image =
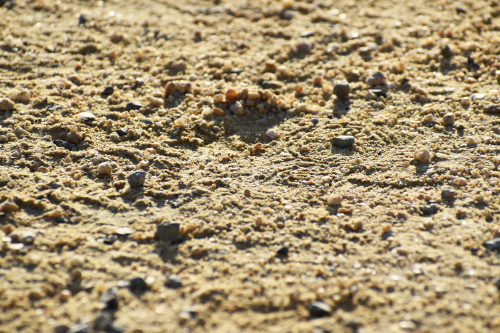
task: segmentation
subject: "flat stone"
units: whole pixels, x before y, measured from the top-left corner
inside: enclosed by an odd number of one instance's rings
[[[495,239],[488,240],[483,243],[483,246],[488,249],[492,251],[495,251],[500,252],[500,238],[493,238]]]
[[[61,106],[57,104],[53,104],[55,105],[51,105],[46,108],[46,111],[50,112],[53,111],[60,110],[61,108]]]
[[[115,131],[120,137],[125,136],[126,136],[128,132],[128,129],[118,129]]]
[[[311,305],[309,309],[310,316],[313,317],[320,317],[329,316],[332,312],[332,308],[327,304],[323,302],[319,301],[314,301]]]
[[[350,147],[354,144],[355,140],[356,139],[352,136],[340,136],[332,138],[332,144],[337,147],[342,148],[346,148]]]
[[[129,111],[134,110],[138,110],[143,107],[142,106],[142,105],[138,103],[134,102],[130,102],[126,104],[126,110]]]
[[[86,122],[90,122],[95,121],[96,117],[92,113],[86,112],[81,112],[83,113],[79,113],[78,116],[79,118]]]
[[[69,333],[90,333],[93,331],[89,325],[85,324],[80,324],[78,325],[72,326],[68,332]]]
[[[496,104],[498,105],[492,105],[484,108],[483,111],[484,113],[489,114],[500,114],[500,104]]]
[[[132,187],[136,187],[143,186],[145,182],[147,173],[143,171],[135,171],[137,172],[133,172],[127,176],[127,180],[130,186]]]
[[[438,211],[438,209],[437,205],[433,204],[431,205],[426,205],[421,207],[420,210],[423,215],[433,215],[437,213]]]
[[[180,224],[178,223],[169,223],[165,224],[162,224],[157,226],[157,233],[160,240],[168,242],[174,242],[182,240],[182,236],[180,233]]]

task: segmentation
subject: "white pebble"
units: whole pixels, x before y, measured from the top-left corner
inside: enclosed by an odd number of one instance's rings
[[[273,129],[269,129],[266,133],[266,135],[270,138],[274,140],[274,139],[278,139],[280,137],[280,133],[277,131]]]

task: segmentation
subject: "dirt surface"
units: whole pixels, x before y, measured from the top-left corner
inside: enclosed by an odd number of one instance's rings
[[[500,6],[498,1],[228,1],[163,0],[147,1],[15,1],[0,1],[0,332],[403,332],[499,332],[500,224],[499,169],[500,135]]]

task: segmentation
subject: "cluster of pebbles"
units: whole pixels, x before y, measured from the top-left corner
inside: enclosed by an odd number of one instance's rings
[[[426,1],[415,3],[385,1],[199,0],[50,2],[40,1],[1,1],[0,85],[0,332],[173,332],[186,331],[367,332],[500,331],[498,312],[500,305],[500,147],[500,3],[496,1]]]

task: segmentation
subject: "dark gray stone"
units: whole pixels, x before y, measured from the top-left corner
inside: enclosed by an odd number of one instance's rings
[[[316,126],[319,122],[320,121],[316,118],[312,118],[311,121],[314,126]]]
[[[128,129],[118,129],[115,131],[120,137],[125,136],[126,136],[128,132]]]
[[[100,297],[100,302],[104,304],[105,306],[103,310],[112,311],[118,310],[118,296],[116,293],[114,288],[110,288]]]
[[[148,289],[147,285],[144,279],[140,277],[138,277],[130,280],[130,285],[129,287],[132,292],[137,292],[139,293],[144,291]]]
[[[425,215],[433,215],[437,213],[438,211],[438,209],[437,205],[433,204],[429,205],[423,206],[420,208],[422,214]]]
[[[68,332],[70,328],[68,326],[64,325],[58,325],[54,327],[54,333],[66,333]]]
[[[455,197],[456,195],[456,191],[452,189],[446,189],[442,191],[441,194],[442,199],[451,199]]]
[[[112,86],[107,86],[109,87],[105,87],[105,88],[101,93],[102,96],[108,96],[113,94],[114,92],[114,87]]]
[[[483,246],[488,249],[492,251],[495,251],[500,252],[500,238],[493,238],[495,239],[488,240],[483,243]]]
[[[67,150],[71,150],[71,146],[69,142],[61,140],[53,140],[53,142],[57,147],[61,147],[67,149]]]
[[[350,147],[354,144],[355,140],[356,139],[352,136],[340,136],[332,138],[332,144],[337,147],[342,148],[346,148]]]
[[[333,93],[340,99],[344,99],[348,98],[349,94],[352,91],[348,82],[336,82],[334,86]]]
[[[454,53],[448,45],[446,45],[441,48],[440,53],[443,57],[448,58],[450,58],[454,56]]]
[[[128,111],[135,110],[139,110],[142,106],[141,104],[134,102],[130,102],[126,104],[126,110]]]
[[[278,250],[277,251],[277,255],[284,256],[288,256],[289,252],[289,248],[285,246],[286,247],[283,247]]]
[[[127,180],[130,186],[132,187],[136,187],[143,186],[146,179],[146,177],[147,173],[143,171],[137,171],[132,173],[127,176]]]
[[[309,309],[310,316],[313,317],[320,317],[329,316],[332,312],[332,308],[327,304],[323,302],[319,301],[314,301],[311,305]]]
[[[165,224],[162,224],[157,226],[157,233],[160,240],[170,242],[176,242],[182,240],[182,236],[180,233],[180,224],[178,223],[169,223]]]

